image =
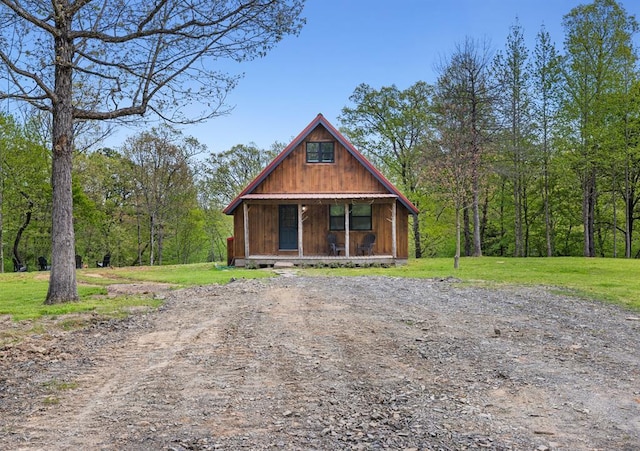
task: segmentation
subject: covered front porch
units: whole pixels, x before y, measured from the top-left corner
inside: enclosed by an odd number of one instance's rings
[[[250,194],[243,196],[241,206],[234,214],[242,216],[235,222],[234,239],[234,266],[261,267],[272,266],[281,261],[298,265],[358,266],[404,264],[408,257],[408,246],[406,235],[408,224],[407,214],[399,214],[396,194],[354,194],[279,195],[271,194]],[[361,252],[361,244],[367,234],[375,236],[375,242],[371,252]],[[336,236],[341,252],[337,255],[331,251],[327,237],[329,233]],[[405,233],[397,233],[404,228]]]

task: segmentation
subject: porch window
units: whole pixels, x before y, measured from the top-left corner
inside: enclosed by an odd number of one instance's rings
[[[330,205],[330,230],[335,231],[345,231],[345,222],[344,205]]]
[[[350,230],[372,230],[372,206],[369,204],[353,204],[350,209],[349,216],[350,214]],[[344,205],[330,205],[330,230],[335,231],[345,231],[345,220]]]
[[[372,208],[371,204],[355,204],[351,206],[350,217],[350,230],[372,230]]]
[[[334,163],[334,142],[306,142],[306,163]]]

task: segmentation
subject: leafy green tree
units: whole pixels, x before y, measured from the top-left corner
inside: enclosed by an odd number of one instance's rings
[[[634,223],[635,220],[640,219],[636,214],[637,207],[640,203],[640,79],[636,79],[631,87],[628,98],[628,103],[623,104],[623,109],[624,139],[624,182],[621,187],[624,202],[625,222],[625,258],[631,258],[632,254]]]
[[[553,182],[553,189],[550,193],[550,203],[553,207],[554,214],[553,218],[554,236],[554,255],[561,256],[575,256],[583,254],[583,244],[584,236],[582,228],[582,213],[581,190],[578,175],[574,170],[574,155],[572,155],[572,148],[568,148],[566,140],[562,139],[557,141],[557,152],[554,156],[550,168],[550,178]]]
[[[620,4],[614,0],[596,0],[592,3],[576,7],[564,16],[563,24],[566,31],[565,47],[566,51],[565,76],[566,96],[564,111],[573,128],[576,132],[573,138],[574,154],[574,168],[579,177],[582,194],[583,252],[584,256],[596,256],[595,246],[596,206],[598,195],[598,176],[602,166],[602,160],[608,157],[602,154],[603,135],[606,131],[609,98],[621,89],[625,70],[634,56],[632,49],[632,37],[639,27],[633,17],[628,15]]]
[[[143,132],[126,140],[123,149],[123,154],[131,163],[130,171],[138,217],[145,217],[148,222],[148,235],[149,265],[162,264],[164,240],[167,234],[176,225],[169,220],[175,220],[178,212],[185,213],[195,206],[196,198],[193,159],[204,152],[204,146],[192,137],[183,137],[181,133],[171,127],[166,126],[161,128],[154,128],[148,132]],[[139,242],[139,259],[141,263],[142,242]]]
[[[210,198],[210,203],[215,204],[217,209],[222,209],[232,201],[267,165],[278,154],[273,151],[266,151],[258,148],[254,142],[247,145],[239,144],[226,151],[218,153],[211,153],[204,164],[202,177],[204,194]]]
[[[640,199],[640,80],[636,71],[630,67],[627,73],[624,89],[613,95],[609,102],[611,109],[607,121],[607,126],[603,134],[602,146],[609,156],[603,168],[603,185],[608,188],[607,192],[611,200],[608,206],[604,206],[606,216],[612,218],[609,222],[612,233],[612,249],[613,257],[617,256],[617,237],[618,231],[622,231],[624,238],[625,258],[631,258],[632,254],[634,225],[637,215],[636,209]],[[624,217],[624,225],[619,225],[618,220],[618,198],[622,199],[622,210]]]
[[[1,0],[0,5],[0,62],[10,82],[6,90],[0,90],[0,99],[13,99],[26,102],[52,115],[52,266],[46,304],[78,300],[75,264],[72,188],[72,156],[74,148],[74,126],[84,121],[101,121],[127,118],[134,119],[148,113],[173,121],[191,122],[216,115],[226,95],[238,78],[220,72],[214,62],[220,59],[242,61],[262,56],[287,34],[297,34],[304,22],[299,18],[304,4],[301,0],[258,0],[246,2],[194,0],[187,2],[172,0],[152,2],[140,0],[124,1],[106,0],[98,4],[88,1],[57,0],[52,2]],[[14,36],[19,37],[17,44],[12,45]],[[194,113],[200,103],[201,114]]]
[[[532,66],[533,104],[533,123],[540,155],[542,182],[542,198],[544,215],[546,255],[550,257],[554,254],[553,245],[553,217],[550,199],[551,195],[551,166],[555,152],[553,143],[558,127],[558,118],[560,106],[561,84],[561,59],[549,34],[544,27],[537,33]]]
[[[199,205],[205,216],[205,226],[210,244],[208,260],[222,260],[226,247],[226,239],[233,234],[231,218],[221,212],[286,146],[276,141],[268,150],[259,149],[254,142],[247,145],[239,144],[234,146],[230,149],[219,153],[211,153],[204,163],[198,184],[199,190]]]
[[[421,189],[419,185],[421,174],[421,160],[426,148],[433,139],[434,122],[432,108],[433,87],[425,82],[418,82],[403,91],[394,85],[376,90],[366,84],[360,84],[349,98],[355,107],[344,107],[339,118],[342,124],[341,131],[360,149],[371,157],[419,209],[421,205]],[[423,245],[421,237],[420,214],[413,219],[413,230],[416,259],[422,256]]]
[[[207,249],[211,247],[207,242],[208,239],[205,226],[206,222],[204,211],[198,207],[189,209],[185,214],[180,214],[179,218],[176,217],[174,235],[167,246],[168,253],[176,263],[181,264],[195,263],[201,261],[206,261],[207,257]]]
[[[48,184],[50,173],[48,168],[49,154],[35,124],[20,124],[11,116],[0,115],[0,200],[1,224],[0,241],[4,247],[5,231],[12,241],[11,252],[14,269],[27,268],[29,260],[35,263],[37,255],[24,255],[22,241],[30,237],[37,242],[30,251],[47,255],[49,246],[42,246],[42,236],[48,234],[46,223],[50,206],[50,190]],[[36,223],[36,230],[30,232],[34,222]],[[4,272],[4,259],[1,265]],[[2,255],[3,260],[5,254],[3,248]]]
[[[114,265],[129,264],[136,261],[135,230],[135,210],[133,202],[133,193],[134,187],[132,179],[128,177],[129,161],[114,149],[104,148],[93,152],[76,153],[74,160],[74,211],[76,234],[76,249],[81,258],[88,262],[101,261],[108,252]]]
[[[529,209],[528,192],[532,177],[536,172],[533,167],[535,163],[532,152],[531,140],[532,134],[532,122],[531,75],[528,65],[528,50],[524,41],[524,30],[518,22],[511,27],[504,51],[497,52],[493,65],[493,73],[500,88],[497,92],[495,104],[499,123],[502,130],[498,144],[500,158],[497,164],[502,176],[511,183],[514,214],[514,256],[519,257],[528,255],[528,240],[529,218],[527,214]]]
[[[459,124],[460,128],[459,132],[464,135],[457,139],[465,145],[463,151],[468,152],[471,172],[470,181],[471,206],[473,217],[473,256],[482,256],[481,221],[480,216],[482,191],[486,160],[496,130],[494,111],[496,96],[496,88],[490,73],[491,56],[487,42],[479,42],[468,38],[461,44],[457,45],[451,57],[439,67],[438,90],[441,101],[453,106],[460,112]]]
[[[471,188],[471,180],[473,172],[473,166],[472,155],[468,150],[465,140],[465,128],[466,114],[464,106],[448,95],[446,88],[441,94],[439,90],[436,91],[437,132],[438,138],[432,152],[426,155],[424,167],[429,174],[425,177],[433,191],[442,195],[446,201],[452,201],[455,214],[455,242],[454,269],[458,269],[461,252],[461,238],[462,216]],[[448,86],[445,81],[437,88]]]

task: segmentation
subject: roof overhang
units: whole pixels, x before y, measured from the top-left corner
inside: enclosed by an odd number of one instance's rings
[[[279,194],[269,193],[271,194],[248,194],[241,196],[241,200],[246,201],[266,200],[275,201],[294,201],[298,200],[303,201],[311,201],[315,200],[322,201],[337,201],[350,200],[354,201],[361,200],[365,201],[370,200],[383,199],[387,200],[398,199],[398,196],[394,194],[374,193],[325,193],[311,194],[301,193]]]

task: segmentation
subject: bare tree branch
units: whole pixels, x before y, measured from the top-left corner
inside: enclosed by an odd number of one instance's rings
[[[220,113],[227,92],[235,86],[236,77],[224,73],[214,64],[219,60],[243,61],[262,56],[285,35],[297,34],[304,22],[300,17],[304,0],[189,0],[101,0],[0,0],[0,44],[11,43],[0,48],[0,64],[7,72],[10,85],[4,93],[0,87],[0,99],[18,99],[52,113],[52,181],[53,191],[52,266],[47,304],[79,299],[76,288],[71,173],[75,126],[87,122],[141,117],[151,111],[158,117],[180,123],[195,122]],[[199,103],[205,110],[195,115],[184,107]],[[18,36],[18,44],[13,46],[14,36]]]

